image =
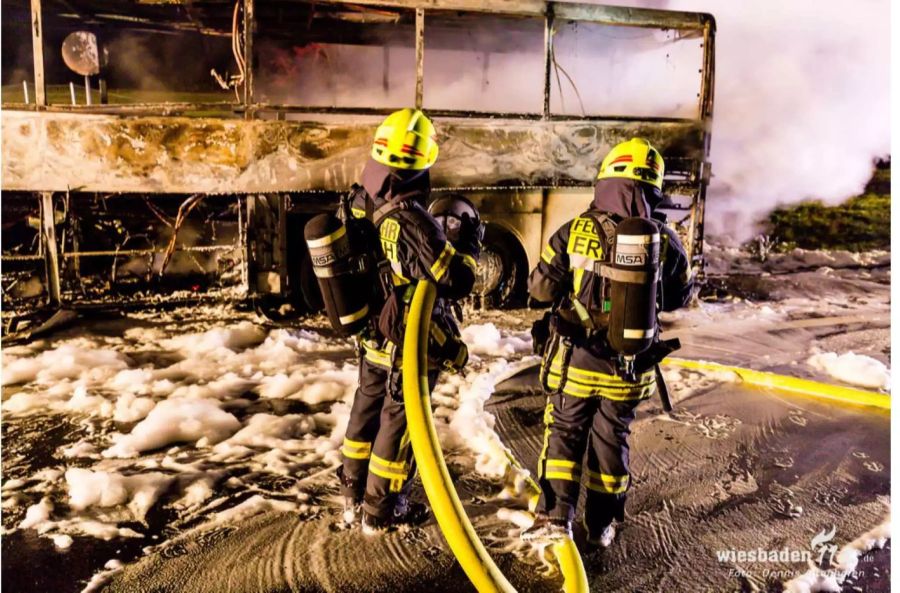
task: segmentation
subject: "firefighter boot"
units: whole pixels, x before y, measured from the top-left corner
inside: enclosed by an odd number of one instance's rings
[[[342,521],[345,527],[349,527],[357,523],[361,515],[362,493],[360,486],[359,481],[348,477],[343,466],[340,466],[336,472],[340,481],[343,501]]]
[[[583,521],[586,535],[585,539],[588,545],[603,548],[607,548],[611,546],[617,533],[616,524],[617,523],[613,522],[598,530],[595,528],[593,531],[588,525],[587,521]]]
[[[362,500],[358,498],[345,495],[343,505],[342,519],[346,526],[351,526],[359,521],[361,514],[361,508]]]
[[[422,524],[429,518],[430,512],[429,507],[425,504],[411,500],[406,493],[401,493],[398,497],[393,512],[393,517],[392,521],[394,525],[406,525],[413,526]]]
[[[424,523],[430,516],[429,507],[425,504],[410,500],[406,494],[399,494],[390,517],[380,517],[363,510],[361,525],[364,535],[371,536],[380,535],[385,533],[393,528],[401,526],[415,526]]]
[[[391,522],[390,518],[379,517],[363,510],[361,522],[361,529],[364,536],[374,536],[381,535],[387,532],[391,526]]]

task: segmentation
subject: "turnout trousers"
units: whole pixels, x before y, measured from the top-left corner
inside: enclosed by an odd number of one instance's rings
[[[537,471],[541,492],[537,510],[555,519],[573,521],[582,483],[586,489],[584,525],[592,533],[598,533],[615,519],[624,520],[626,494],[630,485],[628,438],[637,405],[656,391],[656,380],[652,371],[640,374],[633,383],[616,376],[614,363],[596,356],[588,349],[575,347],[570,355],[557,351],[545,359],[546,387],[550,393],[544,413],[544,444],[539,458]]]
[[[537,510],[546,513],[551,517],[573,521],[583,480],[586,488],[584,523],[591,533],[598,533],[615,519],[623,521],[626,493],[630,485],[628,437],[638,401],[615,401],[599,396],[585,398],[555,393],[549,396],[545,414],[545,431],[544,444],[538,467],[539,484],[542,491]],[[587,452],[585,467],[581,465],[585,459],[585,448]]]
[[[613,363],[593,356],[590,351],[576,347],[572,353],[570,363],[565,365],[559,353],[550,356],[547,387],[550,391],[544,417],[545,430],[543,446],[537,467],[538,481],[542,491],[537,510],[557,519],[573,521],[582,483],[586,491],[584,523],[591,533],[597,533],[614,520],[623,520],[626,495],[630,482],[628,437],[638,404],[655,392],[655,378],[652,372],[640,375],[635,383],[627,382],[616,376]]]
[[[416,472],[403,401],[401,372],[375,363],[372,359],[384,353],[368,352],[360,360],[358,389],[355,394],[342,448],[343,463],[341,469],[342,495],[362,501],[365,512],[380,518],[389,518],[400,493],[406,493]],[[429,387],[433,389],[439,373],[429,372]]]

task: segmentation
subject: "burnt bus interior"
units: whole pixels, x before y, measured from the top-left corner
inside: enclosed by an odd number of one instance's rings
[[[476,2],[472,0],[309,2],[297,0],[2,0],[2,108],[2,280],[5,333],[21,314],[49,307],[86,308],[209,299],[251,301],[271,315],[294,315],[318,309],[319,297],[302,239],[302,228],[311,215],[333,206],[361,172],[375,125],[392,110],[413,104],[426,110],[438,126],[441,155],[431,174],[435,192],[463,192],[480,206],[489,225],[479,282],[482,302],[493,307],[523,304],[525,278],[547,236],[586,205],[598,164],[611,145],[635,135],[647,136],[666,156],[667,189],[680,205],[669,215],[684,236],[697,270],[702,270],[703,213],[710,171],[708,157],[712,113],[715,22],[706,14],[521,0]]]

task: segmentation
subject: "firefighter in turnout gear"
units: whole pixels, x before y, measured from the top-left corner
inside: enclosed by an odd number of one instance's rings
[[[534,525],[523,533],[523,539],[553,539],[569,536],[582,482],[587,486],[584,522],[589,544],[609,545],[615,534],[615,521],[623,521],[626,494],[630,486],[628,436],[638,403],[654,394],[657,388],[654,369],[664,354],[652,348],[631,358],[628,372],[623,372],[621,356],[610,347],[610,280],[623,277],[608,265],[618,224],[641,216],[652,231],[641,243],[658,242],[658,273],[653,274],[654,290],[649,312],[655,328],[657,310],[672,311],[690,303],[693,285],[689,261],[677,234],[666,225],[664,215],[655,209],[669,204],[661,192],[664,167],[662,156],[646,140],[635,138],[614,147],[602,163],[590,209],[558,229],[550,239],[529,279],[529,293],[534,300],[554,304],[554,309],[532,329],[537,350],[543,354],[541,377],[548,398],[544,416],[545,433],[537,470],[541,492]],[[657,330],[646,332],[659,344]]]
[[[441,370],[453,372],[463,369],[469,357],[448,302],[466,297],[475,283],[476,261],[480,254],[480,219],[466,215],[461,228],[451,242],[436,219],[425,207],[430,193],[429,169],[437,159],[438,148],[432,123],[420,110],[404,109],[391,114],[377,130],[371,154],[352,196],[352,216],[372,219],[378,230],[383,254],[390,267],[388,296],[382,310],[359,337],[360,353],[359,382],[342,448],[343,464],[339,471],[345,503],[344,521],[353,523],[361,510],[363,531],[368,534],[382,532],[393,524],[422,521],[428,513],[424,505],[409,501],[409,489],[415,470],[403,402],[400,352],[402,348],[406,311],[418,280],[430,280],[438,286],[438,298],[432,319],[429,349],[429,382],[432,389]]]

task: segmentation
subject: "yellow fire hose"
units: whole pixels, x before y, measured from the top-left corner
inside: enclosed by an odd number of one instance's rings
[[[417,286],[409,309],[403,347],[403,383],[404,401],[412,448],[427,497],[443,534],[460,565],[479,593],[512,593],[516,591],[495,564],[477,535],[457,494],[445,462],[433,419],[427,376],[427,347],[431,317],[436,297],[436,288],[432,282],[420,281]],[[567,593],[588,593],[589,586],[582,562],[575,543],[569,539],[554,546],[564,581],[563,590]]]
[[[662,361],[662,365],[702,371],[723,372],[732,373],[749,385],[775,389],[790,393],[847,404],[878,408],[889,411],[891,407],[891,398],[889,394],[795,377],[708,361],[668,357]],[[540,366],[541,360],[536,360],[515,370],[520,373],[528,369]]]
[[[676,358],[666,358],[662,364],[697,370],[732,372],[745,383],[756,386],[773,388],[789,392],[857,405],[867,406],[890,410],[891,406],[890,396],[886,394],[844,386],[831,384],[774,373],[731,366],[713,362],[691,360]]]
[[[490,557],[476,533],[459,499],[446,466],[433,419],[427,375],[427,347],[431,314],[436,297],[436,288],[432,282],[418,282],[410,307],[403,347],[403,392],[411,442],[425,491],[442,532],[459,563],[479,593],[516,593],[514,589]],[[749,384],[853,404],[890,410],[890,395],[705,361],[668,358],[662,364],[700,370],[732,372]],[[553,546],[564,580],[563,589],[564,593],[588,593],[589,585],[580,555],[574,542],[568,539]],[[532,500],[531,511],[540,489],[530,478],[527,484]],[[507,458],[513,467],[521,470],[521,465],[506,451]]]

